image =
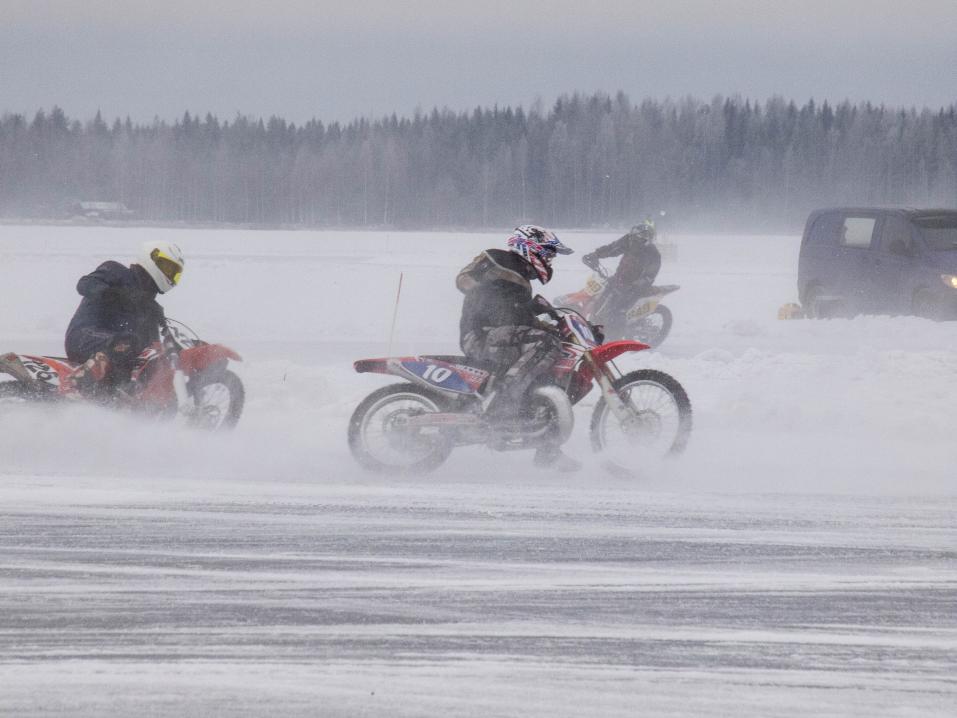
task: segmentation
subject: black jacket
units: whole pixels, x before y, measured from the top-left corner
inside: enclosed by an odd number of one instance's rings
[[[533,296],[530,281],[539,277],[529,262],[515,252],[498,249],[488,249],[476,257],[456,277],[456,286],[465,296],[460,324],[460,340],[470,332],[483,333],[494,327],[513,325],[538,327],[541,323],[535,318],[539,312],[532,303]]]
[[[628,288],[638,285],[644,287],[652,285],[661,267],[661,254],[653,244],[641,242],[629,234],[624,236],[613,242],[603,246],[586,256],[601,259],[623,255],[614,276],[614,284],[622,288]]]
[[[71,344],[70,335],[82,329],[89,328],[130,336],[137,352],[159,338],[158,326],[164,317],[162,308],[156,301],[157,287],[146,271],[136,264],[126,267],[114,261],[107,261],[99,266],[95,271],[82,277],[77,284],[77,291],[83,298],[73,317],[67,330],[67,345]]]

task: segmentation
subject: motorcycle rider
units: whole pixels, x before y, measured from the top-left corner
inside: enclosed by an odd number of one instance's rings
[[[553,232],[535,225],[521,225],[507,239],[508,249],[489,248],[472,260],[456,277],[456,286],[465,295],[460,323],[460,346],[469,359],[492,365],[498,384],[484,413],[487,417],[507,421],[517,416],[526,400],[526,393],[540,376],[551,368],[561,353],[560,339],[553,326],[538,319],[547,307],[533,300],[531,279],[546,284],[554,274],[550,263],[557,254],[570,254],[573,250],[564,245]],[[578,462],[562,453],[558,446],[543,446],[536,451],[535,464],[569,472],[579,468]]]
[[[67,329],[65,341],[67,357],[80,365],[70,377],[64,389],[75,387],[84,395],[99,398],[106,398],[123,393],[125,385],[129,382],[136,358],[148,345],[159,339],[159,324],[164,321],[164,312],[156,300],[157,294],[167,292],[179,283],[185,263],[182,252],[176,244],[155,241],[143,244],[139,261],[127,267],[115,261],[107,261],[78,281],[77,291],[83,297]]]
[[[600,259],[622,256],[614,275],[608,281],[608,299],[600,313],[600,318],[608,327],[607,336],[616,336],[623,328],[625,312],[641,297],[650,292],[661,266],[661,255],[654,243],[656,236],[655,224],[650,220],[646,220],[615,241],[600,247],[582,257],[583,263],[594,271],[598,271]]]

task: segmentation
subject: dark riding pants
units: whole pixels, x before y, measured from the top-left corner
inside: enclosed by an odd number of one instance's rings
[[[520,407],[529,388],[554,365],[561,352],[560,341],[556,334],[543,329],[527,326],[508,325],[494,328],[483,334],[471,332],[465,337],[462,347],[468,357],[493,365],[495,374],[499,381],[496,404]]]

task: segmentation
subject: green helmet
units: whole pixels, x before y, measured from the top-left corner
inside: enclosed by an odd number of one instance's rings
[[[629,235],[640,241],[643,244],[654,243],[656,236],[655,223],[651,220],[646,220],[640,224],[636,225],[630,230]]]

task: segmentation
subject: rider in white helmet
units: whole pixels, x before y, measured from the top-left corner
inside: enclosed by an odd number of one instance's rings
[[[84,394],[108,397],[129,381],[135,359],[143,349],[159,338],[159,326],[164,320],[163,310],[156,300],[157,294],[168,292],[179,283],[186,262],[178,245],[161,241],[143,243],[139,260],[128,267],[114,261],[103,262],[95,271],[82,277],[77,284],[77,291],[83,298],[71,321],[66,334],[66,350],[69,360],[82,364],[70,378]]]

